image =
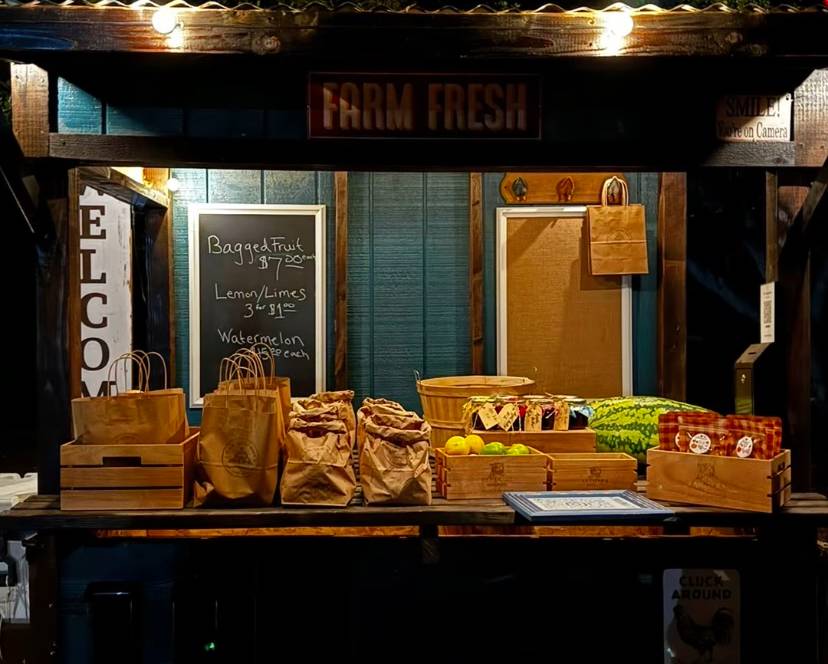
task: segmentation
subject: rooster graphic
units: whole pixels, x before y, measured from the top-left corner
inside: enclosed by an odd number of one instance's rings
[[[732,613],[728,609],[720,608],[714,613],[710,625],[702,625],[695,622],[682,605],[676,605],[673,610],[675,625],[680,639],[699,653],[698,658],[691,664],[711,664],[713,660],[713,651],[716,646],[730,644],[735,623]]]

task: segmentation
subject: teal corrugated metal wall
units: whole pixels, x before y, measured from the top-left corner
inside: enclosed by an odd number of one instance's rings
[[[416,370],[425,377],[469,373],[470,365],[468,290],[468,173],[350,173],[349,178],[348,339],[349,383],[360,401],[364,396],[383,396],[400,401],[410,408],[420,408],[412,375]],[[187,204],[191,202],[264,203],[319,203],[327,205],[328,384],[333,386],[334,229],[333,177],[331,173],[245,170],[174,169],[174,175],[182,184],[174,199],[176,329],[179,385],[188,386],[189,320]],[[634,353],[634,390],[640,394],[656,394],[656,248],[657,174],[629,174],[632,198],[646,203],[651,274],[633,279]],[[496,208],[503,205],[498,188],[502,174],[484,174],[484,288],[485,372],[496,373],[496,339],[495,226]]]
[[[420,409],[413,377],[415,370],[425,377],[467,373],[470,369],[468,290],[468,208],[469,182],[467,174],[425,173],[352,173],[349,177],[349,281],[348,285],[349,379],[358,399],[371,395],[392,398],[411,408]]]

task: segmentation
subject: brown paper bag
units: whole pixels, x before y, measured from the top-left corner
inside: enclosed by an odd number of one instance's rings
[[[280,437],[281,405],[277,398],[252,395],[216,393],[205,399],[198,448],[198,457],[202,474],[202,487],[196,489],[196,505],[208,499],[267,506],[273,503],[277,482]]]
[[[340,417],[344,422],[351,438],[354,443],[356,435],[356,418],[353,407],[353,402],[354,392],[350,390],[341,390],[316,393],[305,399],[298,400],[294,407],[296,410],[297,405],[302,408],[317,408],[326,405],[334,405],[339,409]]]
[[[361,448],[364,442],[365,436],[364,425],[367,418],[376,413],[382,413],[386,414],[401,413],[416,417],[416,413],[406,411],[402,405],[394,401],[382,398],[365,398],[362,404],[356,414],[356,439],[357,445]]]
[[[587,206],[587,222],[589,237],[589,254],[590,274],[595,275],[612,275],[647,274],[648,268],[645,209],[643,205],[629,205],[628,185],[624,180],[614,177],[606,180],[602,188],[601,206]],[[608,192],[611,186],[619,189],[621,203],[617,205],[608,205]]]
[[[338,420],[310,422],[295,417],[291,422],[285,442],[287,457],[280,485],[281,501],[283,505],[347,506],[353,496],[356,486],[356,480],[351,461],[352,440],[344,422]]]
[[[378,414],[368,419],[365,424],[365,441],[360,454],[360,476],[365,504],[406,505],[431,505],[432,478],[429,460],[430,440],[430,425],[417,417],[401,417],[394,415],[389,416]]]
[[[108,380],[117,387],[117,368],[121,363],[133,362],[138,370],[137,384],[139,390],[131,390],[104,397],[85,397],[73,399],[71,403],[74,439],[83,444],[154,444],[181,443],[187,436],[189,431],[185,409],[185,396],[182,388],[167,388],[166,367],[164,363],[164,389],[149,390],[150,373],[148,364],[150,355],[156,355],[163,360],[159,354],[137,351],[119,356],[109,365]],[[115,380],[111,381],[113,369],[115,373]]]
[[[276,375],[276,368],[275,357],[270,347],[263,343],[256,343],[248,349],[242,349],[229,358],[222,361],[220,368],[220,379],[217,390],[242,388],[249,390],[264,389],[277,392],[283,409],[284,421],[286,421],[292,407],[290,381],[289,377],[280,377]],[[244,357],[256,367],[253,375],[239,376],[239,371],[235,371],[236,378],[229,377],[233,372],[234,358]],[[269,361],[269,373],[265,371],[260,353]],[[235,362],[237,368],[239,363]]]

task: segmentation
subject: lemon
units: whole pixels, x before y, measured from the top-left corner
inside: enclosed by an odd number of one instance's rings
[[[468,446],[472,454],[480,454],[485,443],[483,439],[478,435],[474,434],[470,434],[465,437],[465,441]]]
[[[469,455],[469,447],[465,440],[465,438],[461,436],[453,436],[446,441],[444,450],[447,455]]]

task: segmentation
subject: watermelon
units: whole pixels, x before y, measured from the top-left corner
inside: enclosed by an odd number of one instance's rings
[[[660,397],[646,396],[630,396],[590,400],[589,404],[595,411],[588,424],[596,433],[597,448],[599,452],[624,452],[633,456],[641,462],[646,462],[646,453],[649,448],[658,446],[658,417],[663,413],[676,411],[709,412],[704,408]]]

